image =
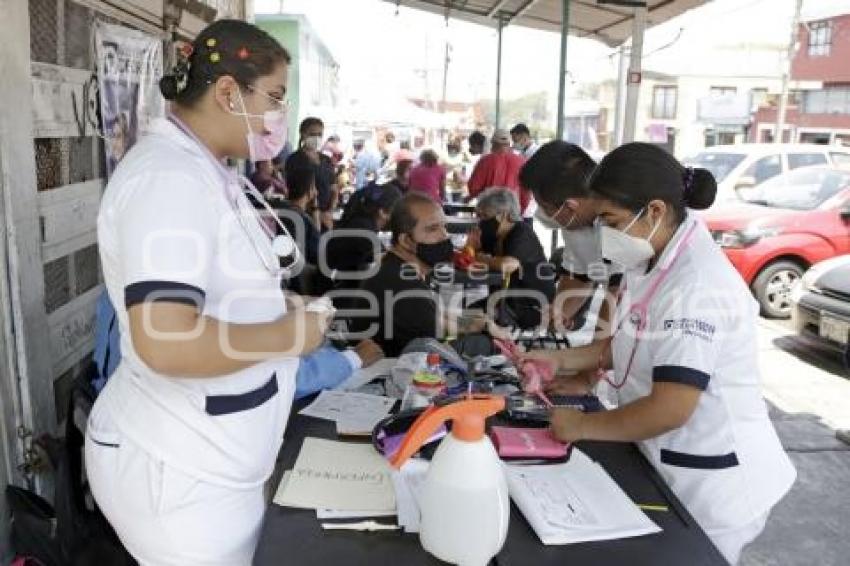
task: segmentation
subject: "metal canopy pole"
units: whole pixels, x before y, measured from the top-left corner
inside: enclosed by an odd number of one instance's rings
[[[634,9],[633,28],[629,70],[628,72],[626,101],[622,142],[627,143],[635,141],[637,109],[641,80],[641,66],[644,32],[646,25],[646,5]]]
[[[501,111],[500,97],[501,83],[502,51],[502,40],[504,24],[504,16],[500,13],[498,17],[497,67],[496,84],[495,107],[495,128],[498,129],[500,125]]]
[[[612,138],[609,142],[609,149],[614,149],[622,143],[623,121],[626,82],[627,80],[627,68],[626,59],[627,49],[625,41],[618,49],[618,73],[616,93],[616,102],[614,124]]]
[[[557,113],[556,135],[556,139],[560,140],[564,139],[564,123],[565,107],[566,85],[567,59],[567,52],[570,6],[570,0],[562,0],[562,20],[559,73],[559,83]]]

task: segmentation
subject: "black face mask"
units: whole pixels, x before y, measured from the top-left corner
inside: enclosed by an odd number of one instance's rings
[[[490,253],[494,253],[498,238],[498,234],[499,222],[497,218],[493,217],[479,222],[479,227],[481,234],[481,244],[483,251]]]
[[[447,263],[451,261],[453,256],[454,248],[450,239],[431,244],[421,243],[417,243],[416,256],[428,266],[433,267],[440,263]]]

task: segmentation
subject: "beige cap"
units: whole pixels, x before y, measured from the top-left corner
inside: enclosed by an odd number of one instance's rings
[[[492,143],[497,143],[505,145],[509,145],[511,142],[509,131],[502,129],[495,130],[491,139]]]

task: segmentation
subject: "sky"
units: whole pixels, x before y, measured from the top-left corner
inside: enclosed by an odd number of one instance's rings
[[[360,98],[376,88],[386,89],[401,96],[422,94],[426,87],[435,101],[441,98],[445,41],[447,37],[452,49],[447,82],[447,100],[467,101],[495,98],[497,35],[495,29],[451,19],[447,25],[443,17],[379,0],[255,0],[256,13],[277,13],[282,7],[284,12],[305,14],[340,65],[340,86],[353,97]],[[778,72],[779,56],[764,60],[755,58],[754,51],[768,47],[779,52],[788,40],[794,0],[712,0],[706,5],[650,30],[645,41],[646,68],[673,73],[686,73],[696,69],[737,68],[742,71],[755,66],[766,72]],[[557,93],[560,40],[556,33],[510,26],[503,33],[502,97],[509,99],[535,92]],[[579,83],[591,83],[616,78],[617,62],[614,50],[596,41],[571,37],[568,43],[568,91]],[[721,61],[716,55],[719,51],[727,56]]]

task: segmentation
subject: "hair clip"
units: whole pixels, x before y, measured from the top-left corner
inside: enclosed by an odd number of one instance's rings
[[[206,42],[206,46],[210,48],[212,48],[216,46],[217,42],[218,41],[214,38],[208,38]]]
[[[239,59],[242,60],[248,59],[248,58],[250,54],[247,48],[243,47],[238,51],[238,55],[237,53]]]
[[[212,52],[209,57],[211,62],[213,63],[217,63],[219,62],[221,58],[219,53],[217,52]]]

